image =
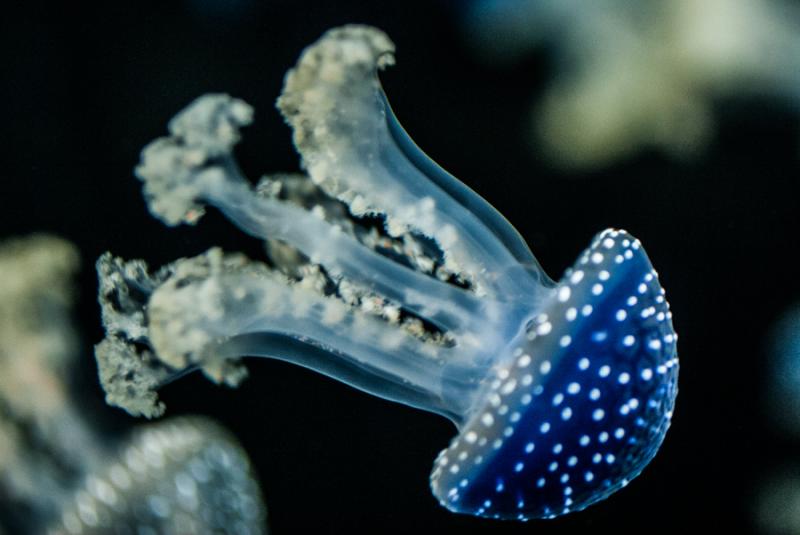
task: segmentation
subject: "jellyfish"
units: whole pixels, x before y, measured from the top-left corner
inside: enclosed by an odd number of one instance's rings
[[[706,1],[666,0],[645,3],[628,0],[605,0],[594,2],[539,0],[475,0],[457,4],[464,13],[465,34],[478,53],[495,63],[516,61],[534,48],[545,49],[555,55],[555,78],[528,116],[532,119],[530,131],[536,148],[554,164],[566,169],[602,167],[652,148],[677,159],[689,159],[702,153],[713,137],[719,100],[729,98],[768,98],[796,111],[800,95],[800,38],[800,15],[796,3],[779,0]]]
[[[762,388],[766,395],[763,409],[766,418],[779,433],[797,437],[800,433],[800,361],[800,338],[798,334],[800,327],[800,307],[796,303],[777,318],[770,330],[766,346],[767,360],[765,383]]]
[[[202,95],[169,122],[170,135],[148,144],[136,169],[152,213],[169,225],[196,223],[209,205],[219,210],[242,231],[265,242],[266,257],[260,261],[216,248],[152,271],[143,260],[126,261],[106,253],[97,262],[105,337],[95,351],[107,401],[137,415],[158,416],[165,410],[157,395],[159,386],[197,369],[214,381],[236,386],[246,374],[241,357],[256,356],[282,360],[317,371],[376,396],[442,415],[454,423],[459,433],[435,460],[429,486],[441,505],[454,512],[503,519],[548,518],[583,509],[629,483],[655,455],[670,424],[677,388],[676,338],[664,292],[640,241],[621,229],[602,230],[557,283],[547,276],[518,232],[488,202],[426,157],[400,126],[379,83],[376,71],[394,63],[394,45],[382,31],[364,25],[333,28],[307,49],[287,75],[277,106],[291,128],[305,174],[267,175],[255,187],[240,171],[231,151],[254,113],[247,103],[223,94]]]
[[[778,451],[789,452],[789,456],[783,455],[784,459],[771,459],[773,465],[761,476],[755,492],[752,511],[755,524],[762,533],[800,533],[800,466],[794,453],[800,431],[800,419],[797,414],[800,407],[800,341],[798,334],[800,327],[800,307],[795,303],[778,316],[769,330],[765,346],[766,366],[762,388],[762,410],[765,421],[771,425],[771,430],[784,446]]]
[[[256,535],[265,533],[265,511],[260,490],[247,455],[229,431],[207,418],[196,416],[182,416],[136,428],[120,447],[115,456],[107,458],[105,466],[85,476],[84,481],[75,489],[47,530],[51,534],[161,533],[178,535],[187,533]]]
[[[783,461],[760,476],[752,501],[751,511],[753,516],[754,531],[765,534],[783,534],[800,532],[800,467],[794,458],[790,461]]]
[[[0,242],[0,498],[0,533],[46,533],[51,535],[157,533],[167,535],[188,533],[257,535],[265,532],[265,509],[250,461],[236,439],[220,425],[201,416],[183,416],[136,427],[131,434],[104,431],[100,412],[70,386],[79,346],[67,312],[72,298],[70,279],[77,267],[78,255],[72,244],[51,236],[40,235]]]

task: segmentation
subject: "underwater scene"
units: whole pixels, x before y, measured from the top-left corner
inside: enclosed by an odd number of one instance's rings
[[[183,0],[110,4],[102,8],[32,3],[8,16],[0,35],[6,72],[0,88],[6,119],[0,204],[0,535],[392,533],[664,533],[697,528],[735,533],[800,534],[800,281],[796,275],[800,210],[800,3],[789,0],[656,1],[440,0],[427,2]]]

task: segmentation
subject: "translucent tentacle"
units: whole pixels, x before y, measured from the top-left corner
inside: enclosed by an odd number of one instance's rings
[[[461,331],[475,329],[496,317],[500,307],[491,307],[491,300],[478,298],[468,291],[442,282],[397,263],[360,244],[357,240],[310,212],[290,203],[257,195],[240,172],[231,155],[232,146],[238,138],[238,128],[248,122],[250,115],[246,104],[225,95],[207,95],[192,103],[170,123],[171,137],[158,139],[146,147],[135,173],[143,180],[151,210],[168,224],[193,223],[201,216],[205,202],[215,206],[245,231],[259,238],[285,241],[333,273],[369,287],[391,300],[403,303],[404,308],[422,316],[446,330]]]
[[[289,71],[278,106],[293,129],[295,143],[311,178],[330,194],[347,203],[355,214],[372,213],[385,214],[390,235],[416,230],[434,239],[445,253],[446,266],[453,272],[461,273],[474,283],[479,293],[501,296],[513,290],[514,281],[500,276],[509,266],[516,264],[517,260],[497,235],[476,214],[465,207],[461,201],[474,198],[441,177],[433,180],[411,161],[398,144],[387,123],[385,100],[375,70],[393,63],[394,46],[385,34],[373,28],[348,26],[329,31],[316,43],[305,50],[295,68]],[[516,240],[510,240],[517,254],[527,256]],[[452,198],[447,189],[458,192],[460,199]]]

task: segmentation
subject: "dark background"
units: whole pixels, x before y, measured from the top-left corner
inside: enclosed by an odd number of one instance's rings
[[[103,407],[90,347],[102,338],[92,263],[106,249],[125,258],[145,258],[153,267],[218,245],[257,256],[261,246],[212,213],[196,227],[167,228],[149,215],[131,171],[144,144],[165,132],[166,121],[193,98],[209,91],[229,92],[256,106],[256,120],[236,154],[248,175],[299,169],[289,132],[274,107],[285,74],[303,48],[333,26],[352,22],[371,23],[386,31],[396,43],[398,64],[380,76],[397,115],[416,142],[435,160],[488,199],[520,230],[547,271],[556,278],[599,231],[610,226],[625,228],[641,239],[660,274],[674,313],[681,360],[680,394],[672,427],[659,454],[639,478],[605,502],[561,519],[520,524],[454,516],[438,506],[427,487],[433,459],[455,432],[450,423],[438,417],[373,398],[308,371],[259,358],[248,361],[252,376],[237,391],[217,387],[195,374],[162,390],[169,414],[202,413],[220,420],[237,435],[257,466],[268,506],[271,533],[480,533],[663,532],[705,525],[734,532],[750,530],[755,493],[764,474],[790,459],[798,444],[773,434],[762,411],[768,327],[800,296],[797,263],[800,195],[798,110],[758,99],[717,102],[719,129],[703,158],[678,163],[652,152],[591,173],[564,173],[550,167],[531,150],[526,131],[529,109],[555,69],[544,50],[513,66],[497,67],[476,60],[458,23],[456,3],[350,1],[114,2],[92,9],[64,3],[26,7],[25,12],[5,13],[0,34],[2,126],[0,137],[0,238],[40,231],[55,233],[77,243],[84,259],[77,316],[85,344],[79,384],[97,405],[90,418],[117,430],[139,423],[120,411]]]

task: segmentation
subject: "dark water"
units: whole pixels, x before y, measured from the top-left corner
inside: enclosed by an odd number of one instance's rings
[[[86,350],[80,378],[91,398],[103,399],[95,375],[90,346],[102,337],[92,262],[106,249],[126,258],[142,257],[155,266],[218,245],[257,256],[261,246],[237,233],[215,213],[195,228],[168,229],[149,215],[131,172],[143,144],[163,133],[167,119],[193,98],[208,91],[224,91],[249,101],[256,109],[256,118],[237,154],[248,175],[298,169],[289,131],[273,107],[285,73],[302,49],[330,27],[351,22],[370,23],[386,31],[398,45],[397,65],[381,76],[399,121],[430,156],[492,202],[521,231],[547,272],[557,278],[597,231],[610,226],[625,228],[642,240],[667,292],[680,338],[680,390],[673,425],[659,454],[641,477],[607,501],[584,512],[553,521],[518,524],[454,516],[438,506],[428,489],[428,474],[437,451],[446,446],[454,430],[440,418],[369,397],[307,371],[276,362],[250,361],[251,378],[234,392],[190,375],[161,392],[171,414],[205,413],[225,424],[243,442],[262,478],[273,533],[400,533],[425,528],[437,533],[669,532],[702,524],[729,531],[750,530],[755,492],[762,475],[797,451],[797,444],[773,434],[762,412],[767,334],[779,314],[800,298],[797,264],[800,197],[798,110],[756,99],[717,102],[718,132],[702,159],[678,163],[651,151],[598,171],[571,174],[556,170],[534,154],[525,136],[529,107],[553,71],[545,56],[534,54],[520,65],[498,68],[474,60],[449,7],[427,2],[239,2],[238,13],[186,3],[141,2],[90,9],[71,4],[35,6],[5,16],[0,33],[3,115],[0,238],[38,231],[53,232],[78,244],[84,261],[77,312]],[[125,427],[134,423],[125,413],[109,411],[110,426]]]

